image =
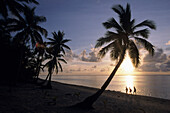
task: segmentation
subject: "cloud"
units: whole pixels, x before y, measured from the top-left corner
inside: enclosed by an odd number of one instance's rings
[[[66,61],[71,61],[75,58],[78,58],[78,54],[77,56],[75,53],[74,54],[72,50],[66,50],[66,54],[65,57]]]
[[[98,50],[97,50],[93,48],[92,47],[91,52],[87,53],[86,50],[83,50],[79,56],[79,58],[81,61],[90,62],[99,62],[100,60],[100,58],[96,55],[98,54]]]
[[[166,45],[170,45],[170,40],[166,43],[164,44]]]
[[[155,56],[152,56],[148,54],[145,56],[143,60],[145,61],[143,62],[158,62],[156,63],[160,62],[159,63],[163,62],[167,60],[167,55],[163,53],[163,49],[157,49],[157,50],[154,55]]]
[[[148,54],[147,53],[143,59],[143,65],[139,67],[139,70],[149,72],[165,72],[170,71],[170,60],[169,56],[168,56],[164,53],[163,49],[157,49],[157,51],[156,51],[154,56],[152,58],[152,56]]]
[[[170,47],[168,47],[164,50],[170,51]]]

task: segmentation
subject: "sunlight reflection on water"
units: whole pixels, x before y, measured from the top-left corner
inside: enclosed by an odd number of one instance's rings
[[[127,87],[132,89],[134,86],[134,77],[130,75],[126,75],[128,76],[125,76],[126,86]]]

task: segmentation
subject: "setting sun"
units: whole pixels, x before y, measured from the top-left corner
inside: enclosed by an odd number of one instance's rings
[[[128,73],[128,74],[133,72],[134,70],[134,68],[130,58],[128,54],[127,54],[122,64],[121,65],[122,72]]]

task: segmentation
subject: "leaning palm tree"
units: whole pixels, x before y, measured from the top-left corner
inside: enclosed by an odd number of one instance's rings
[[[48,43],[50,47],[49,47],[46,49],[48,54],[47,56],[48,62],[43,66],[46,66],[48,69],[48,74],[46,79],[48,79],[49,76],[48,84],[47,82],[47,88],[51,88],[50,89],[52,88],[51,84],[51,80],[54,69],[56,70],[56,75],[59,71],[59,67],[61,69],[61,73],[63,71],[62,66],[60,62],[68,63],[64,60],[65,51],[64,48],[67,49],[71,50],[70,49],[70,47],[64,44],[67,42],[72,41],[68,39],[64,39],[63,36],[64,38],[64,32],[62,32],[58,31],[58,33],[54,32],[51,34],[53,34],[53,38],[49,38],[47,39],[51,41],[47,42],[47,45]]]
[[[152,29],[156,29],[154,22],[150,20],[146,20],[136,25],[135,24],[135,19],[131,19],[131,13],[130,6],[128,3],[125,10],[121,5],[119,5],[115,6],[111,9],[118,14],[119,18],[119,23],[113,18],[109,19],[108,21],[103,23],[104,27],[107,29],[113,29],[116,31],[107,31],[105,37],[99,38],[96,43],[95,48],[104,46],[102,45],[107,45],[99,51],[99,55],[102,59],[106,54],[106,53],[110,52],[110,58],[113,60],[117,60],[117,64],[114,68],[110,75],[101,88],[96,93],[91,96],[87,97],[84,101],[73,106],[77,107],[86,108],[91,108],[93,104],[105,90],[109,84],[123,61],[125,57],[126,52],[128,52],[132,62],[135,67],[139,67],[138,66],[140,62],[139,51],[137,45],[137,44],[141,44],[151,55],[154,55],[154,47],[151,43],[147,41],[149,34],[149,28]]]

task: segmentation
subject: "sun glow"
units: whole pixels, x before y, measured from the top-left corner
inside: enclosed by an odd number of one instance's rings
[[[126,83],[126,87],[129,88],[133,89],[134,85],[134,77],[130,75],[127,75],[125,78]]]
[[[132,74],[134,70],[134,68],[130,58],[128,54],[127,54],[122,64],[121,65],[122,72],[128,74]]]

